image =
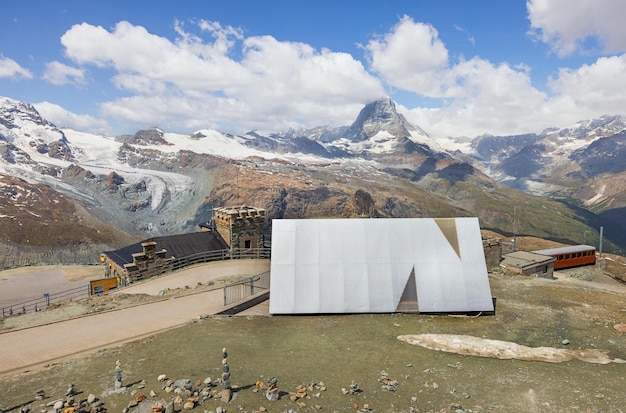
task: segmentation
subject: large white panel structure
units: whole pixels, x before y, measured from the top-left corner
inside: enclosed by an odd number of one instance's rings
[[[477,218],[397,218],[393,219],[329,219],[273,220],[271,269],[270,314],[386,313],[401,312],[469,312],[494,310],[479,225]]]

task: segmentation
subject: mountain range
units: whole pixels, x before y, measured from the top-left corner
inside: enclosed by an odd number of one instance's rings
[[[423,217],[478,216],[482,226],[507,235],[526,234],[576,243],[598,243],[598,229],[605,226],[605,248],[617,251],[626,250],[626,225],[625,160],[626,121],[619,115],[581,122],[571,127],[515,136],[487,136],[434,140],[418,126],[407,121],[390,98],[367,104],[349,127],[323,127],[272,133],[252,132],[237,136],[208,129],[189,134],[169,133],[155,127],[116,137],[97,135],[58,127],[41,117],[33,105],[0,96],[0,255],[6,256],[0,267],[19,265],[43,254],[46,261],[87,259],[67,252],[84,251],[83,257],[97,257],[100,251],[154,236],[196,231],[197,225],[211,218],[213,207],[243,204],[266,208],[269,239],[271,219],[329,217]]]

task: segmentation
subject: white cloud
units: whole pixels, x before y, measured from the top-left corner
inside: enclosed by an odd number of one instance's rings
[[[396,26],[387,34],[371,41],[365,46],[372,69],[381,75],[384,80],[392,86],[424,95],[434,97],[441,97],[446,94],[441,89],[441,82],[437,80],[440,76],[442,70],[448,66],[448,52],[444,44],[438,37],[438,32],[431,26],[423,23],[415,22],[405,15]]]
[[[44,101],[39,103],[33,104],[42,117],[48,120],[60,128],[68,128],[80,131],[88,131],[92,133],[97,133],[106,134],[111,132],[111,128],[106,121],[87,115],[78,115],[68,111],[59,105]]]
[[[561,56],[565,56],[577,52],[587,52],[589,47],[587,41],[594,41],[604,53],[613,53],[626,51],[626,25],[623,20],[626,15],[626,1],[619,0],[527,0],[527,7],[531,24],[531,33],[539,39],[549,45],[554,52]]]
[[[350,55],[316,48],[304,43],[280,41],[271,36],[245,36],[242,30],[203,20],[186,27],[182,22],[174,22],[176,38],[172,40],[149,33],[145,28],[121,21],[110,30],[84,23],[72,27],[62,38],[66,56],[81,67],[104,68],[115,87],[127,96],[100,103],[102,115],[115,119],[117,125],[160,126],[167,130],[181,132],[209,127],[228,132],[238,133],[254,129],[277,131],[293,127],[350,124],[363,105],[384,95],[383,81],[391,90],[408,91],[435,103],[430,107],[403,108],[407,117],[435,137],[447,136],[538,132],[546,127],[567,125],[591,116],[626,112],[626,90],[620,90],[626,83],[626,57],[601,58],[594,63],[577,68],[561,69],[555,78],[547,80],[548,92],[540,90],[531,82],[532,68],[523,62],[492,62],[480,56],[453,59],[435,28],[403,16],[389,32],[373,39],[364,46],[368,67]],[[71,66],[59,71],[69,76]],[[537,6],[541,1],[536,0],[528,7]]]
[[[494,134],[520,133],[531,131],[538,127],[545,127],[553,125],[551,120],[543,118],[539,110],[547,101],[548,97],[533,87],[527,72],[513,69],[506,64],[495,65],[483,59],[476,57],[467,61],[462,61],[450,68],[443,76],[443,82],[448,84],[448,95],[454,97],[439,109],[414,109],[415,116],[421,119],[421,126],[437,136],[457,135],[474,136],[487,132]]]
[[[82,85],[86,84],[86,81],[84,71],[80,69],[68,66],[59,62],[48,62],[44,72],[43,79],[48,82],[55,85],[65,85],[67,84]]]
[[[528,73],[513,69],[505,64],[496,66],[478,57],[450,68],[448,75],[456,79],[459,88],[454,92],[455,98],[448,100],[441,108],[421,108],[405,109],[407,117],[436,137],[451,136],[475,136],[485,133],[496,134],[511,134],[537,132],[549,127],[569,125],[583,119],[626,113],[626,55],[598,59],[595,63],[575,69],[561,69],[556,77],[548,80],[549,94],[540,91],[532,86]]]
[[[510,134],[538,132],[547,127],[569,125],[579,120],[602,115],[626,113],[626,55],[598,59],[595,63],[575,69],[561,69],[554,79],[546,79],[549,93],[540,90],[532,84],[531,75],[532,68],[525,64],[495,63],[478,56],[468,59],[450,60],[444,44],[432,27],[405,17],[384,36],[371,41],[366,47],[372,67],[391,87],[413,92],[434,102],[433,107],[402,108],[406,116],[434,137],[457,136],[475,136],[486,133],[497,134]]]
[[[624,114],[626,110],[626,55],[601,58],[591,65],[584,65],[577,69],[561,69],[557,78],[548,82],[555,95],[554,105],[560,105],[563,109],[567,108],[581,118],[593,117],[608,114]]]
[[[462,33],[467,36],[467,38],[468,42],[472,44],[472,46],[475,46],[475,38],[470,34],[468,30],[462,27],[455,24],[454,27],[456,30]]]
[[[242,30],[203,20],[198,23],[199,34],[189,33],[179,21],[175,26],[177,37],[174,41],[149,33],[145,28],[120,21],[111,31],[84,23],[73,27],[61,37],[66,56],[78,64],[114,69],[115,73],[112,80],[116,88],[128,92],[130,96],[101,104],[106,114],[125,120],[189,128],[191,124],[204,127],[208,124],[240,124],[240,131],[255,128],[275,130],[298,125],[312,126],[332,122],[344,124],[352,121],[362,105],[385,94],[379,81],[367,72],[361,63],[348,54],[316,49],[301,43],[281,42],[270,36],[244,38]]]
[[[21,78],[25,78],[30,79],[33,77],[30,71],[22,67],[15,61],[0,54],[0,78],[14,78],[16,79]]]
[[[537,121],[533,108],[541,107],[547,100],[547,96],[532,86],[528,67],[521,65],[513,67],[505,63],[495,64],[479,57],[451,62],[448,57],[448,51],[433,27],[413,20],[405,16],[384,37],[370,41],[366,47],[372,66],[392,87],[413,92],[421,96],[435,99],[440,103],[440,107],[406,109],[406,116],[435,137],[460,135],[473,136],[487,132],[494,133],[527,132],[529,127],[536,127],[530,120]]]

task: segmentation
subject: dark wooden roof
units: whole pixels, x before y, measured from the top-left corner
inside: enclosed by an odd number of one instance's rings
[[[206,252],[223,250],[228,249],[228,246],[218,233],[213,231],[206,231],[187,234],[182,234],[150,238],[114,251],[109,251],[102,253],[120,266],[133,262],[133,254],[143,252],[142,243],[149,242],[156,242],[156,251],[166,250],[165,258],[180,258]]]

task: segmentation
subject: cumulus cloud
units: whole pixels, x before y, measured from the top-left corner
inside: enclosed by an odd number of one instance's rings
[[[392,87],[413,92],[420,96],[434,98],[440,105],[436,107],[406,108],[406,116],[434,136],[464,135],[473,136],[486,132],[501,133],[528,131],[529,121],[537,117],[531,112],[545,104],[547,96],[532,86],[529,67],[522,65],[512,66],[506,63],[496,64],[477,56],[467,60],[462,58],[454,62],[450,60],[447,48],[432,26],[415,21],[405,16],[385,35],[369,42],[365,48],[372,68]]]
[[[29,79],[33,77],[30,71],[22,67],[15,61],[0,54],[0,78],[15,78],[13,79],[25,78]]]
[[[556,97],[554,103],[566,108],[580,116],[599,116],[605,114],[623,113],[626,108],[626,55],[598,59],[594,64],[584,65],[577,69],[561,69],[557,78],[550,80],[549,84]]]
[[[58,127],[64,128],[68,128],[80,131],[89,131],[93,133],[99,133],[106,134],[111,132],[111,127],[106,121],[89,115],[78,115],[71,112],[58,105],[46,101],[33,104],[42,117],[50,121]]]
[[[80,69],[68,66],[59,62],[47,62],[45,69],[43,79],[48,82],[57,86],[69,84],[80,85],[85,85],[86,81],[84,71]]]
[[[85,23],[74,26],[61,37],[66,56],[76,63],[115,70],[113,85],[131,95],[100,105],[106,114],[130,121],[140,119],[145,123],[163,124],[170,123],[186,127],[204,122],[204,126],[211,123],[238,124],[245,128],[260,127],[274,131],[297,124],[309,126],[336,122],[342,124],[351,121],[363,104],[383,96],[385,92],[378,79],[368,73],[361,63],[348,54],[316,49],[303,43],[281,42],[270,36],[244,37],[241,30],[231,27],[223,27],[218,23],[203,20],[197,23],[198,34],[191,33],[179,22],[174,26],[178,37],[173,41],[150,33],[143,27],[120,21],[111,31]]]
[[[386,82],[395,87],[431,97],[442,97],[447,94],[442,90],[441,73],[448,65],[448,52],[444,44],[438,37],[438,32],[430,25],[413,21],[410,17],[404,16],[396,26],[388,33],[370,41],[365,47],[371,67],[375,72],[379,73]]]
[[[158,125],[168,130],[181,132],[210,127],[223,131],[238,133],[256,129],[273,131],[323,125],[346,125],[352,122],[363,105],[384,96],[386,89],[428,98],[429,107],[402,107],[406,116],[434,137],[537,132],[547,127],[567,125],[587,117],[626,112],[626,62],[626,56],[603,57],[591,64],[577,68],[561,69],[552,79],[539,79],[540,87],[533,84],[531,66],[523,62],[493,62],[481,56],[452,57],[435,27],[404,16],[387,33],[374,37],[363,47],[366,66],[353,56],[299,42],[280,41],[271,36],[245,36],[241,29],[203,20],[188,23],[174,22],[174,39],[154,35],[144,28],[122,21],[109,30],[85,23],[73,26],[61,38],[66,57],[80,68],[106,69],[112,83],[124,96],[100,103],[101,113],[121,124]],[[553,16],[552,23],[542,23],[541,34],[558,33],[547,39],[562,50],[570,50],[589,30],[582,28],[565,36],[559,26],[557,0],[532,0],[527,3],[530,16]],[[57,73],[57,81],[78,83],[85,80],[82,70],[59,64],[45,73]],[[569,24],[575,25],[578,7],[565,10]],[[604,36],[607,45],[619,45],[619,31],[615,30],[612,37]],[[78,124],[79,120],[65,114],[67,124]],[[85,118],[86,125],[94,120]],[[540,25],[538,17],[532,23]]]
[[[565,56],[577,52],[587,52],[591,40],[603,53],[614,53],[626,51],[626,26],[623,21],[626,14],[626,3],[622,0],[527,0],[528,15],[531,23],[531,33],[538,39],[548,44],[554,52],[561,56]]]
[[[405,116],[435,137],[456,136],[475,136],[486,133],[497,134],[509,134],[538,132],[547,127],[568,125],[582,119],[609,114],[626,113],[626,55],[598,59],[595,63],[575,69],[562,68],[554,78],[541,80],[547,88],[541,90],[533,84],[531,77],[532,68],[525,63],[492,62],[479,56],[466,59],[462,57],[454,61],[450,58],[445,45],[434,28],[405,16],[388,33],[369,42],[365,48],[372,68],[393,88],[413,92],[434,102],[430,107],[403,108]],[[535,7],[541,0],[535,0]]]

